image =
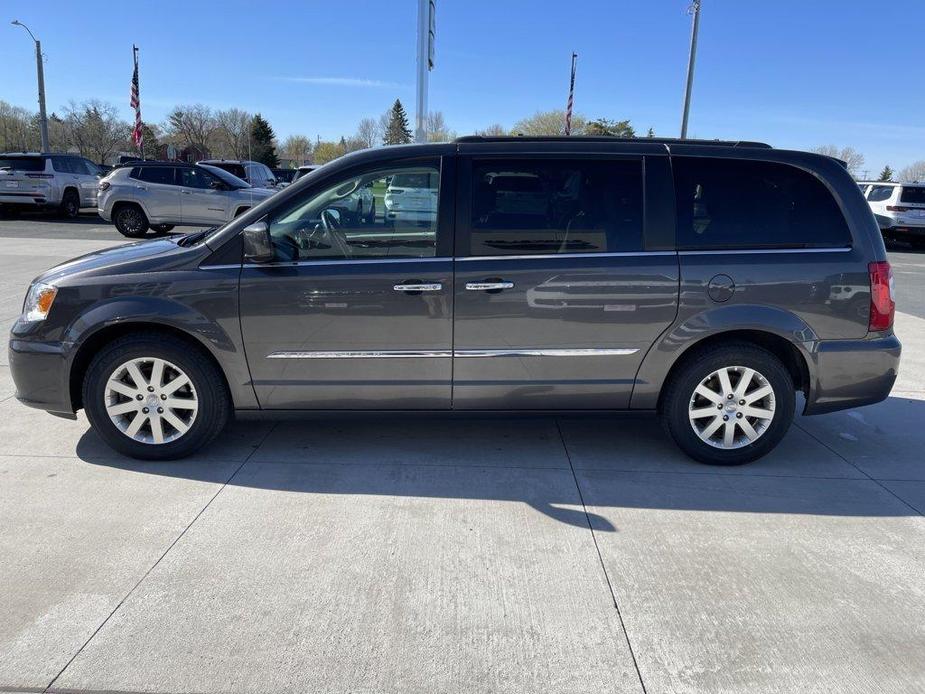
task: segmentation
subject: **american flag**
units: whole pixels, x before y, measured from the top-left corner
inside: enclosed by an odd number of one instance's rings
[[[135,111],[135,122],[132,134],[133,143],[141,150],[143,143],[142,125],[140,105],[138,62],[138,49],[133,44],[134,70],[131,85],[130,105]]]
[[[569,137],[571,130],[571,123],[573,108],[573,100],[576,68],[577,54],[573,52],[572,57],[570,85],[565,120],[565,135]]]

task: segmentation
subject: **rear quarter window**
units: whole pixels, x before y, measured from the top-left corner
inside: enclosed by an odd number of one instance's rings
[[[925,204],[925,186],[917,186],[913,187],[903,187],[901,192],[900,201],[904,203],[921,204]]]
[[[675,157],[673,161],[677,207],[677,242],[680,249],[799,248],[812,247],[844,247],[850,245],[851,237],[847,223],[836,201],[825,185],[814,176],[796,167],[778,163],[715,158]]]
[[[0,169],[5,169],[30,172],[43,172],[45,169],[45,158],[37,156],[0,156]]]

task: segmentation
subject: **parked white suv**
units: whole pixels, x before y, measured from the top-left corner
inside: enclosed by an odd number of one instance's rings
[[[925,183],[864,182],[860,182],[859,185],[875,216],[885,238],[911,241],[917,243],[925,243]]]
[[[388,183],[384,196],[385,213],[387,222],[399,221],[412,223],[431,224],[436,221],[437,205],[438,175],[425,169],[418,171],[413,170],[392,176]]]
[[[101,172],[94,163],[80,156],[66,154],[14,153],[0,154],[0,209],[50,209],[58,211],[67,218],[75,218],[81,208],[97,207],[97,188]]]
[[[176,225],[213,225],[225,223],[274,194],[272,190],[255,188],[224,170],[216,167],[175,162],[144,161],[132,163],[115,169],[99,182],[98,212],[104,220],[113,222],[120,233],[131,238],[143,237],[150,228],[159,235],[168,232]]]
[[[245,181],[255,188],[281,189],[278,180],[269,167],[257,161],[243,160],[212,159],[197,162],[202,165],[208,165],[222,169]]]

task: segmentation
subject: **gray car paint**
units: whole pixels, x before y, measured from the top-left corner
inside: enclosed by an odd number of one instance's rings
[[[56,282],[60,292],[48,320],[38,323],[17,322],[10,337],[11,366],[21,400],[63,414],[76,408],[73,384],[100,334],[127,326],[165,326],[187,334],[209,350],[224,373],[236,409],[584,409],[652,409],[671,366],[697,341],[733,330],[753,329],[784,338],[803,355],[809,375],[809,413],[885,398],[898,367],[899,343],[892,334],[866,334],[868,292],[858,291],[849,300],[833,300],[834,287],[867,286],[867,262],[886,258],[874,218],[847,172],[837,162],[817,155],[759,148],[610,141],[525,141],[391,147],[352,154],[319,169],[220,229],[204,243],[183,247],[171,240],[149,241],[93,254],[51,270],[39,279]],[[578,258],[464,259],[447,252],[435,260],[406,262],[338,261],[277,268],[241,265],[240,230],[291,198],[323,188],[352,167],[383,164],[406,156],[531,155],[645,156],[664,164],[668,155],[707,155],[779,161],[804,168],[826,182],[846,214],[853,235],[853,249],[786,252],[666,252],[662,243],[671,218],[647,207],[647,218],[654,220],[652,251],[626,255],[592,254]],[[590,314],[567,301],[556,310],[541,306],[540,294],[586,283],[591,278],[607,288],[601,304],[634,308]],[[572,357],[519,355],[492,359],[448,356],[450,351],[502,348],[619,348],[628,354]],[[272,352],[360,350],[423,350],[433,355],[411,359],[267,359]],[[411,279],[443,284],[440,296],[408,295],[392,290],[393,283]],[[511,277],[515,287],[497,294],[464,291],[465,281]],[[452,233],[453,223],[441,211],[441,234]]]

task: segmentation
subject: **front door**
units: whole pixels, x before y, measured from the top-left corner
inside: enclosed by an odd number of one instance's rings
[[[214,224],[223,222],[229,219],[228,207],[229,199],[220,181],[204,170],[194,167],[178,167],[181,214],[182,224]]]
[[[609,158],[466,158],[460,160],[461,183],[455,292],[454,409],[620,409],[628,407],[636,373],[646,351],[676,317],[680,276],[676,252],[647,241],[649,223],[663,238],[673,236],[673,198],[664,195],[665,208],[644,214],[643,157]],[[668,181],[667,157],[663,157],[649,168]]]
[[[268,409],[445,409],[450,407],[452,364],[452,180],[448,173],[453,161],[428,158],[366,166],[329,175],[270,214],[267,220],[277,257],[271,264],[243,264],[240,288],[241,323],[251,374],[260,405]],[[428,173],[439,188],[440,206],[428,217],[386,217],[383,199],[390,180],[398,174]],[[375,213],[358,218],[341,212],[342,201],[359,196],[374,202]]]

